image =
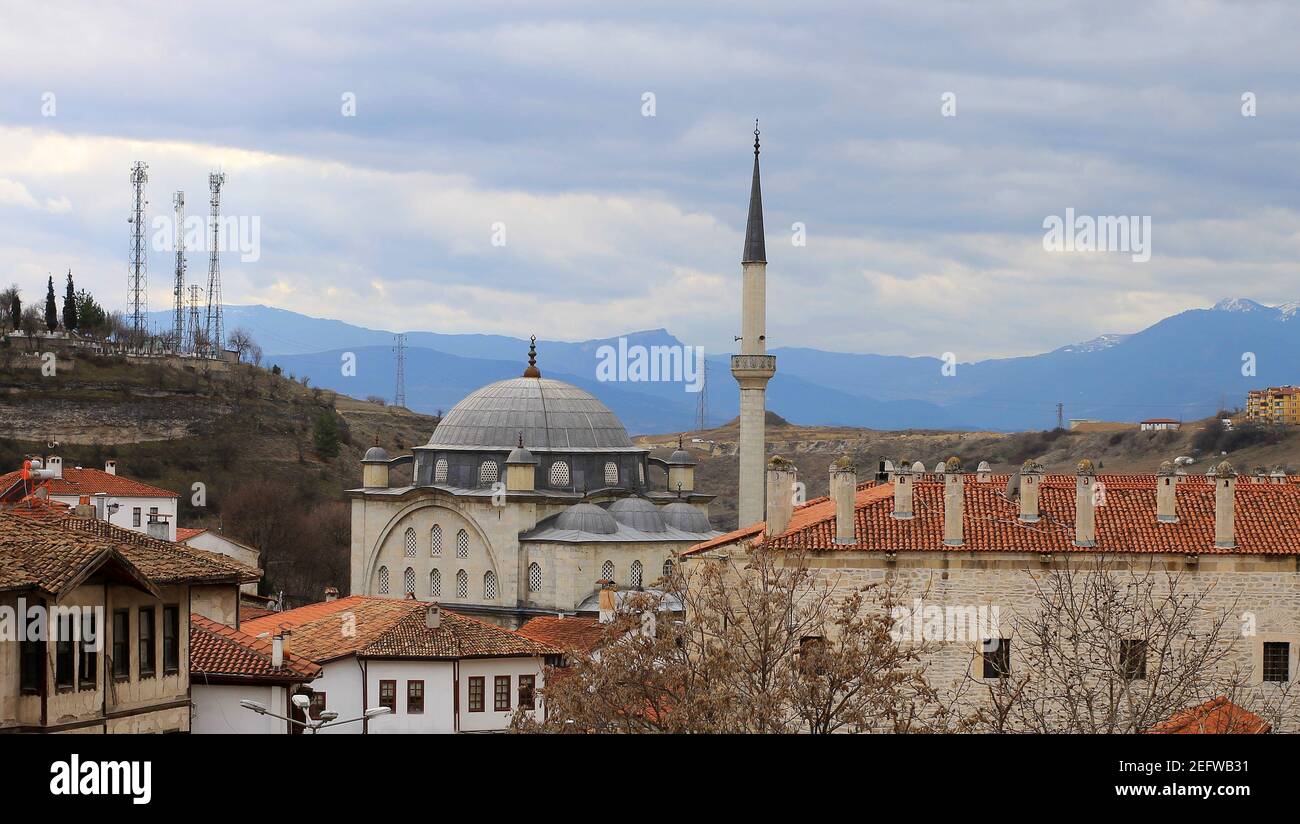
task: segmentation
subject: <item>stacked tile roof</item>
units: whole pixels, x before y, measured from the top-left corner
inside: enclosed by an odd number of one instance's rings
[[[525,623],[517,632],[540,643],[569,652],[584,654],[590,653],[608,640],[606,633],[607,625],[601,623],[597,617],[583,616],[562,617],[558,616],[538,616]]]
[[[1281,555],[1300,555],[1300,486],[1293,482],[1263,484],[1245,476],[1238,478],[1235,489],[1235,548],[1215,547],[1215,487],[1202,476],[1181,476],[1176,489],[1176,523],[1159,523],[1156,518],[1156,475],[1097,475],[1105,499],[1096,506],[1096,547],[1084,548],[1074,546],[1075,475],[1047,475],[1040,484],[1039,522],[1020,522],[1018,501],[1004,497],[1008,475],[993,476],[981,483],[970,473],[964,480],[963,545],[944,545],[944,485],[926,476],[913,485],[913,519],[893,518],[893,483],[859,487],[855,504],[855,543],[836,545],[834,502],[822,497],[795,509],[789,528],[777,536],[763,537],[764,523],[750,525],[690,548],[688,555],[743,541],[781,550],[852,551],[984,551],[1058,553],[1082,552]]]
[[[354,654],[371,658],[423,658],[450,659],[479,657],[538,656],[558,654],[559,650],[500,627],[443,610],[439,629],[431,630],[425,626],[425,612],[431,604],[412,600],[355,595],[273,614],[244,622],[243,631],[256,635],[287,631],[284,644],[295,653],[321,663]]]
[[[193,613],[190,617],[190,637],[189,652],[191,679],[198,683],[235,680],[242,681],[253,680],[280,683],[309,681],[320,673],[320,666],[299,656],[286,652],[281,667],[272,666],[272,643],[270,639],[255,637],[229,626],[221,624]]]
[[[108,473],[103,470],[65,467],[62,471],[63,477],[49,480],[47,488],[51,495],[68,496],[93,495],[102,492],[111,497],[149,497],[178,498],[178,493],[133,480],[127,477]],[[0,497],[13,496],[22,486],[22,471],[13,471],[0,476]]]
[[[177,542],[185,542],[196,536],[207,532],[207,528],[187,528],[178,526],[176,529]]]
[[[91,519],[73,518],[54,508],[22,506],[0,511],[0,590],[35,589],[55,596],[73,587],[102,564],[110,561],[127,574],[149,584],[251,582],[260,579],[260,572],[221,555],[158,539]]]
[[[1220,696],[1201,705],[1180,711],[1167,720],[1151,728],[1148,732],[1158,734],[1263,734],[1272,732],[1272,726],[1258,715],[1232,702],[1225,696]]]

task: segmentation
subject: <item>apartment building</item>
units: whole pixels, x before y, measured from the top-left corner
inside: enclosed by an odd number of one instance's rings
[[[1288,425],[1300,425],[1300,387],[1287,385],[1259,390],[1253,390],[1248,393],[1246,411],[1247,421]]]

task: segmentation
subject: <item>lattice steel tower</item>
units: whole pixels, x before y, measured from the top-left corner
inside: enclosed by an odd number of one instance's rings
[[[174,201],[176,225],[175,230],[176,256],[175,270],[172,343],[177,352],[182,352],[185,332],[184,324],[185,274],[186,264],[185,260],[184,233],[185,216],[184,195],[183,191],[175,191]]]
[[[145,211],[147,203],[143,192],[148,179],[146,162],[138,161],[132,166],[131,179],[133,191],[133,202],[131,216],[127,219],[131,226],[131,236],[128,293],[128,304],[130,308],[132,331],[141,334],[147,332],[147,252],[144,236]]]
[[[220,192],[225,180],[224,173],[214,172],[209,175],[211,239],[205,332],[210,357],[220,358],[224,344],[221,294],[219,252],[220,206]]]
[[[195,284],[188,287],[189,294],[188,307],[188,324],[185,333],[184,351],[199,354],[199,341],[197,336],[200,328],[200,307],[202,303],[202,288]]]
[[[406,407],[406,398],[404,380],[404,366],[406,337],[406,333],[399,333],[395,336],[395,344],[394,351],[396,355],[396,385],[394,401],[394,405],[400,407]]]

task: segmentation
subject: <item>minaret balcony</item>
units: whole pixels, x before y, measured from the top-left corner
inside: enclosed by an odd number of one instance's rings
[[[750,381],[765,382],[773,377],[776,371],[776,357],[772,355],[746,354],[731,355],[731,372],[737,381],[743,383]]]

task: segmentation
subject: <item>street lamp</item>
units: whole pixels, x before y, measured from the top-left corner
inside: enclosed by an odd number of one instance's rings
[[[376,707],[368,709],[359,717],[338,721],[338,713],[333,711],[323,711],[318,719],[312,719],[309,714],[310,696],[301,693],[292,696],[293,705],[303,711],[306,721],[301,720],[271,712],[264,704],[250,699],[244,699],[239,702],[241,707],[262,715],[266,715],[298,725],[314,734],[323,728],[364,720],[391,713],[389,707]]]

